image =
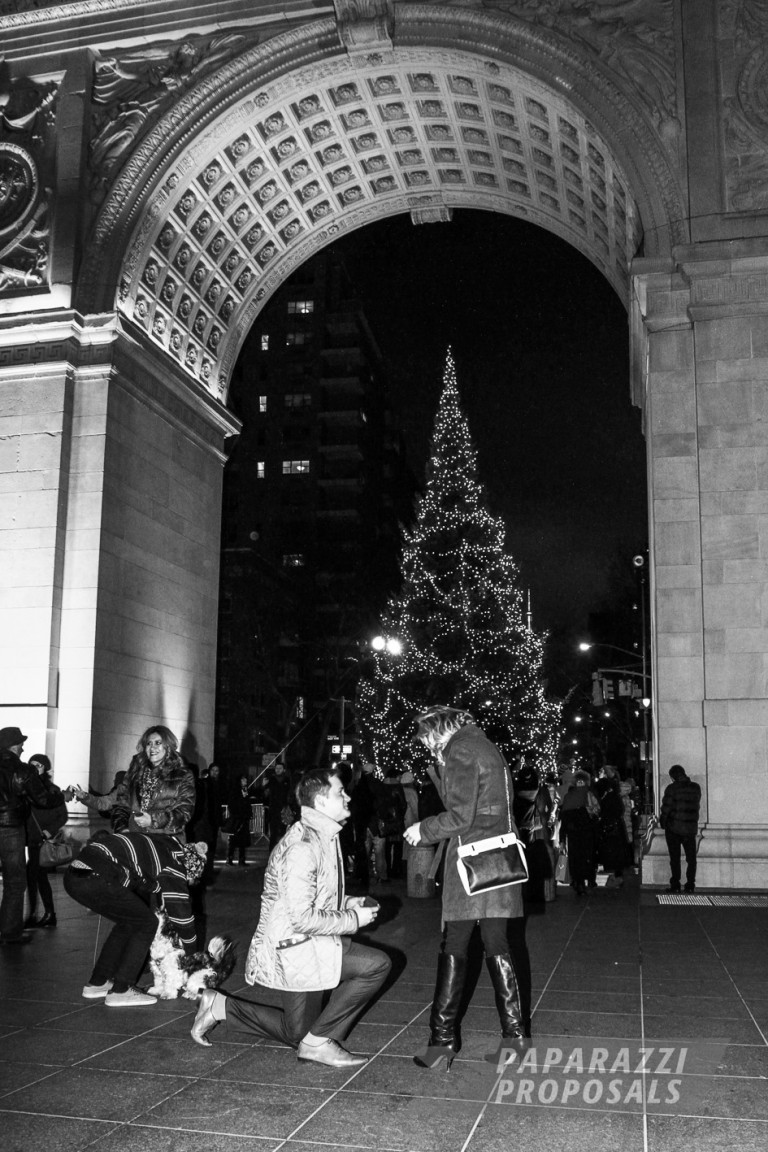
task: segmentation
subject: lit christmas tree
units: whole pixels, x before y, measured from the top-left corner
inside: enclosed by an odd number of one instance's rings
[[[509,756],[521,753],[543,773],[555,767],[560,731],[560,705],[546,698],[542,677],[543,637],[531,631],[523,616],[523,597],[514,560],[505,552],[505,528],[487,509],[484,490],[477,477],[476,454],[459,398],[454,362],[449,349],[444,374],[444,387],[435,421],[425,492],[417,504],[415,529],[404,534],[401,564],[402,590],[390,601],[381,623],[382,636],[403,646],[399,655],[385,648],[375,653],[360,676],[356,713],[364,753],[372,758],[380,772],[408,767],[423,779],[429,754],[413,742],[415,714],[434,703],[468,708],[489,737]]]

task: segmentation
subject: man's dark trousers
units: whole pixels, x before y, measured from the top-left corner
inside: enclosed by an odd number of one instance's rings
[[[343,936],[341,978],[323,1009],[324,991],[301,992],[285,991],[281,992],[282,1010],[249,1001],[227,997],[227,1025],[295,1047],[307,1033],[340,1041],[345,1038],[358,1014],[381,987],[391,968],[391,961],[385,953],[354,942],[348,937]]]
[[[671,875],[670,880],[670,888],[680,890],[681,878],[681,849],[685,853],[686,863],[686,886],[693,887],[695,882],[697,861],[696,854],[696,835],[682,836],[666,828],[665,834],[670,860]]]

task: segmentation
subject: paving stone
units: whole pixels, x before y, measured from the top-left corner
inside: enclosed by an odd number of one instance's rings
[[[440,902],[408,900],[403,887],[389,889],[397,915],[369,938],[395,956],[398,975],[350,1033],[346,1046],[375,1058],[353,1073],[299,1064],[290,1049],[231,1030],[216,1029],[211,1050],[195,1046],[188,1035],[197,1005],[181,1000],[123,1012],[84,1002],[80,994],[92,964],[98,920],[71,903],[54,880],[62,928],[24,949],[23,964],[0,953],[0,1144],[16,1152],[97,1147],[103,1152],[230,1152],[247,1148],[293,1152],[340,1152],[345,1148],[401,1152],[508,1152],[513,1146],[589,1152],[696,1152],[768,1149],[768,1118],[763,1100],[767,1073],[768,920],[763,909],[662,907],[632,886],[577,902],[569,894],[529,916],[527,927],[533,974],[533,1032],[535,1045],[640,1043],[643,1026],[648,1046],[689,1044],[680,1093],[688,1114],[656,1114],[665,1104],[648,1103],[648,1147],[642,1137],[642,1097],[610,1110],[569,1100],[567,1107],[495,1102],[498,1077],[483,1057],[499,1042],[493,991],[479,953],[472,958],[479,977],[461,1028],[462,1048],[449,1073],[416,1069],[411,1056],[425,1046],[440,934]],[[258,904],[260,872],[254,867],[208,891],[209,933],[224,932],[238,941],[238,961],[226,991],[276,1004],[280,993],[245,984],[243,966]]]

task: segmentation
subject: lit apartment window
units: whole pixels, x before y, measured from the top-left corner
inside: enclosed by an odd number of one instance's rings
[[[303,554],[299,553],[293,553],[289,554],[283,554],[282,559],[282,563],[284,567],[303,567],[305,563],[305,558]]]
[[[261,334],[261,351],[268,351],[269,347],[269,334]]]
[[[265,413],[267,410],[267,395],[259,395],[259,409],[260,413]]]
[[[308,338],[307,334],[300,332],[290,332],[286,334],[286,346],[300,346],[305,344]]]
[[[265,461],[257,461],[256,468],[256,477],[261,480],[265,478]]]
[[[282,469],[283,475],[296,474],[308,474],[310,470],[310,463],[308,459],[291,459],[282,461]]]
[[[299,314],[303,315],[313,313],[314,309],[314,300],[298,300],[288,302],[288,306],[287,310],[289,315]]]
[[[307,392],[302,392],[298,393],[287,393],[284,398],[285,408],[301,408],[311,406],[311,394]]]

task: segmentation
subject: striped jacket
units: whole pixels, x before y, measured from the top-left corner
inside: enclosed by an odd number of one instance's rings
[[[196,934],[184,861],[184,847],[179,839],[173,836],[160,837],[137,832],[114,833],[102,830],[83,848],[75,864],[79,868],[86,866],[110,882],[126,888],[135,888],[138,881],[146,893],[156,893],[161,896],[163,906],[187,953],[195,950]]]
[[[683,837],[695,836],[698,830],[701,790],[700,786],[689,778],[685,777],[667,786],[663,797],[660,815],[660,823],[662,828]]]

